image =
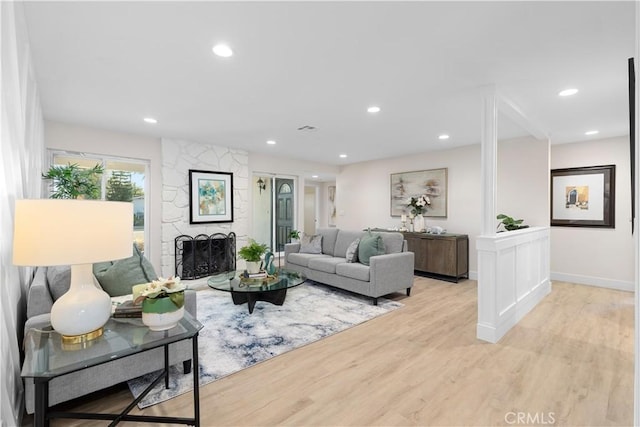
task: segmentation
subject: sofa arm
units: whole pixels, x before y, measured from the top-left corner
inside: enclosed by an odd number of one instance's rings
[[[411,252],[396,253],[374,256],[370,258],[370,278],[373,296],[377,297],[412,287],[414,279],[414,260],[415,254]]]
[[[29,318],[46,313],[50,313],[53,302],[49,289],[46,274],[46,267],[38,267],[34,277],[29,288],[27,299],[27,318]]]
[[[288,255],[291,253],[298,253],[300,249],[300,243],[286,243],[285,246],[285,254],[284,258],[285,262],[285,269],[287,266]]]

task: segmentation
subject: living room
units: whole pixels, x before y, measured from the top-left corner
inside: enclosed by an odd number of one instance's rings
[[[261,147],[254,150],[225,144],[225,135],[205,141],[174,131],[127,131],[102,125],[68,121],[47,112],[48,93],[38,93],[38,62],[28,59],[28,29],[16,4],[16,14],[3,3],[3,34],[15,25],[15,32],[9,34],[17,47],[10,51],[19,84],[8,92],[3,89],[3,141],[2,154],[5,173],[2,231],[11,236],[13,212],[11,208],[15,199],[41,196],[43,188],[40,173],[48,167],[49,150],[100,154],[148,161],[150,190],[148,254],[154,266],[165,275],[171,275],[173,267],[170,246],[178,232],[186,231],[190,234],[233,231],[244,240],[252,235],[252,201],[258,191],[254,179],[260,172],[296,177],[300,197],[306,185],[316,187],[322,207],[318,227],[327,225],[326,203],[329,186],[336,186],[337,226],[346,229],[360,229],[368,227],[394,228],[400,226],[399,218],[389,215],[389,178],[392,173],[447,168],[449,200],[447,218],[427,218],[429,225],[438,225],[452,232],[468,234],[470,238],[470,277],[476,280],[478,265],[474,253],[476,238],[482,231],[480,208],[482,203],[481,172],[481,147],[479,143],[451,147],[441,140],[435,148],[406,154],[392,149],[396,141],[387,141],[391,154],[353,162],[327,162],[291,157],[285,149],[273,154]],[[616,165],[616,219],[614,229],[555,227],[551,229],[551,279],[561,281],[631,291],[635,289],[635,249],[631,228],[630,172],[627,132],[601,132],[602,137],[577,138],[568,144],[552,144],[527,136],[501,138],[505,181],[514,182],[514,188],[507,189],[517,196],[508,200],[499,199],[498,210],[522,218],[531,226],[548,226],[549,196],[548,170],[593,165]],[[167,214],[170,202],[167,198],[174,176],[180,176],[185,186],[188,169],[224,170],[234,172],[234,186],[239,197],[234,198],[234,223],[216,226],[190,227],[186,216],[179,219]],[[12,284],[2,304],[4,324],[2,351],[4,363],[2,374],[11,381],[3,381],[3,421],[17,420],[21,387],[12,385],[19,382],[20,353],[15,331],[20,331],[27,272],[15,269],[11,264],[10,246],[3,243],[2,260],[5,282]],[[197,162],[185,163],[172,154],[185,145],[195,152],[210,154],[198,157]],[[297,137],[302,146],[307,138],[316,138],[323,133],[324,126],[317,133]],[[327,151],[320,142],[307,150]],[[304,221],[304,210],[299,207],[298,222]],[[522,152],[524,143],[533,155]],[[221,167],[230,154],[233,160]],[[3,78],[3,87],[13,87],[8,83]],[[529,174],[540,177],[532,182]],[[618,78],[625,79],[624,68]],[[476,127],[478,140],[480,118]]]

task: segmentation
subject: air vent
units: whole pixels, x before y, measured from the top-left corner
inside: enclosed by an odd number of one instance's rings
[[[307,132],[314,132],[318,129],[316,127],[308,125],[305,125],[298,128],[297,129],[298,131]]]

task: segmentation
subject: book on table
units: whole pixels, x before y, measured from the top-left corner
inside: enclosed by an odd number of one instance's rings
[[[256,279],[263,278],[267,277],[267,273],[265,271],[261,271],[257,273],[248,273],[246,270],[243,274],[244,279],[245,278]]]
[[[142,317],[142,304],[135,304],[132,300],[128,300],[116,305],[113,315],[114,318],[119,318],[117,317],[124,318],[128,317],[131,318]]]

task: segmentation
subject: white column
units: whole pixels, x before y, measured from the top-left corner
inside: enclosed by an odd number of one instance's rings
[[[495,235],[496,225],[497,175],[497,95],[494,87],[490,87],[485,95],[483,100],[481,138],[481,182],[482,200],[482,234],[489,236]]]

